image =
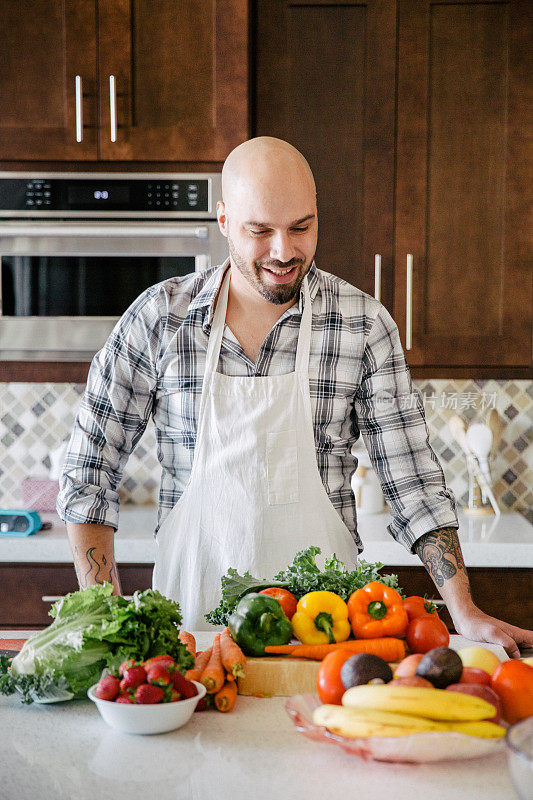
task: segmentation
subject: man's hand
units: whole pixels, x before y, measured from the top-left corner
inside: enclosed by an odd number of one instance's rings
[[[520,657],[519,646],[526,647],[533,646],[533,632],[524,630],[485,614],[473,602],[468,578],[456,529],[452,528],[442,528],[425,534],[416,541],[414,549],[432,578],[451,615],[456,631],[460,634],[474,641],[485,642],[502,645],[510,657],[516,658]]]
[[[533,647],[533,632],[522,629],[488,615],[472,604],[465,614],[457,613],[451,614],[457,633],[475,641],[492,643],[502,645],[511,658],[520,658],[519,645],[523,648]]]

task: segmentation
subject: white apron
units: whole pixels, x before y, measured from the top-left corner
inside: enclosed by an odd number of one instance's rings
[[[166,596],[179,602],[183,617],[183,628],[190,630],[214,630],[204,619],[204,614],[216,607],[221,599],[221,578],[231,566],[241,574],[247,570],[257,577],[269,579],[292,562],[297,552],[311,545],[320,546],[323,558],[334,553],[352,569],[356,568],[357,548],[350,532],[331,503],[322,482],[317,465],[308,372],[311,337],[312,313],[307,277],[303,280],[304,302],[294,373],[263,377],[230,376],[216,372],[224,329],[230,278],[228,269],[220,290],[209,338],[192,469],[184,491],[158,531],[153,586]]]

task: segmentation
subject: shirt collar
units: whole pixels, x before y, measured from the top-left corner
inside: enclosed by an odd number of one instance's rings
[[[229,256],[224,263],[217,268],[208,279],[200,292],[193,298],[188,307],[189,311],[207,307],[209,308],[208,314],[202,326],[204,329],[211,325],[212,319],[214,312],[214,302],[222,283],[223,278],[229,266]],[[308,284],[312,303],[318,291],[320,281],[318,271],[314,259],[307,273]],[[303,299],[304,295],[303,288],[301,286],[299,296],[299,301],[286,311],[284,316],[299,313],[301,314],[303,310]]]

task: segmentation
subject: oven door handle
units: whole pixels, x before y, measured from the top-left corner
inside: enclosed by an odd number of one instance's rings
[[[109,237],[125,238],[130,237],[153,237],[190,238],[207,239],[209,235],[208,226],[186,226],[182,224],[162,223],[149,224],[145,223],[137,223],[130,225],[123,223],[86,223],[82,224],[70,223],[59,223],[47,224],[33,222],[28,224],[24,223],[0,224],[0,237],[8,237],[25,236],[33,238],[38,237],[92,237],[96,238]]]

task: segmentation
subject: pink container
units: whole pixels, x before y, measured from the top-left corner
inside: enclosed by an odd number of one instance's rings
[[[59,482],[44,478],[36,478],[30,477],[22,480],[22,491],[23,507],[30,510],[49,512],[56,512],[56,501],[59,490]]]

